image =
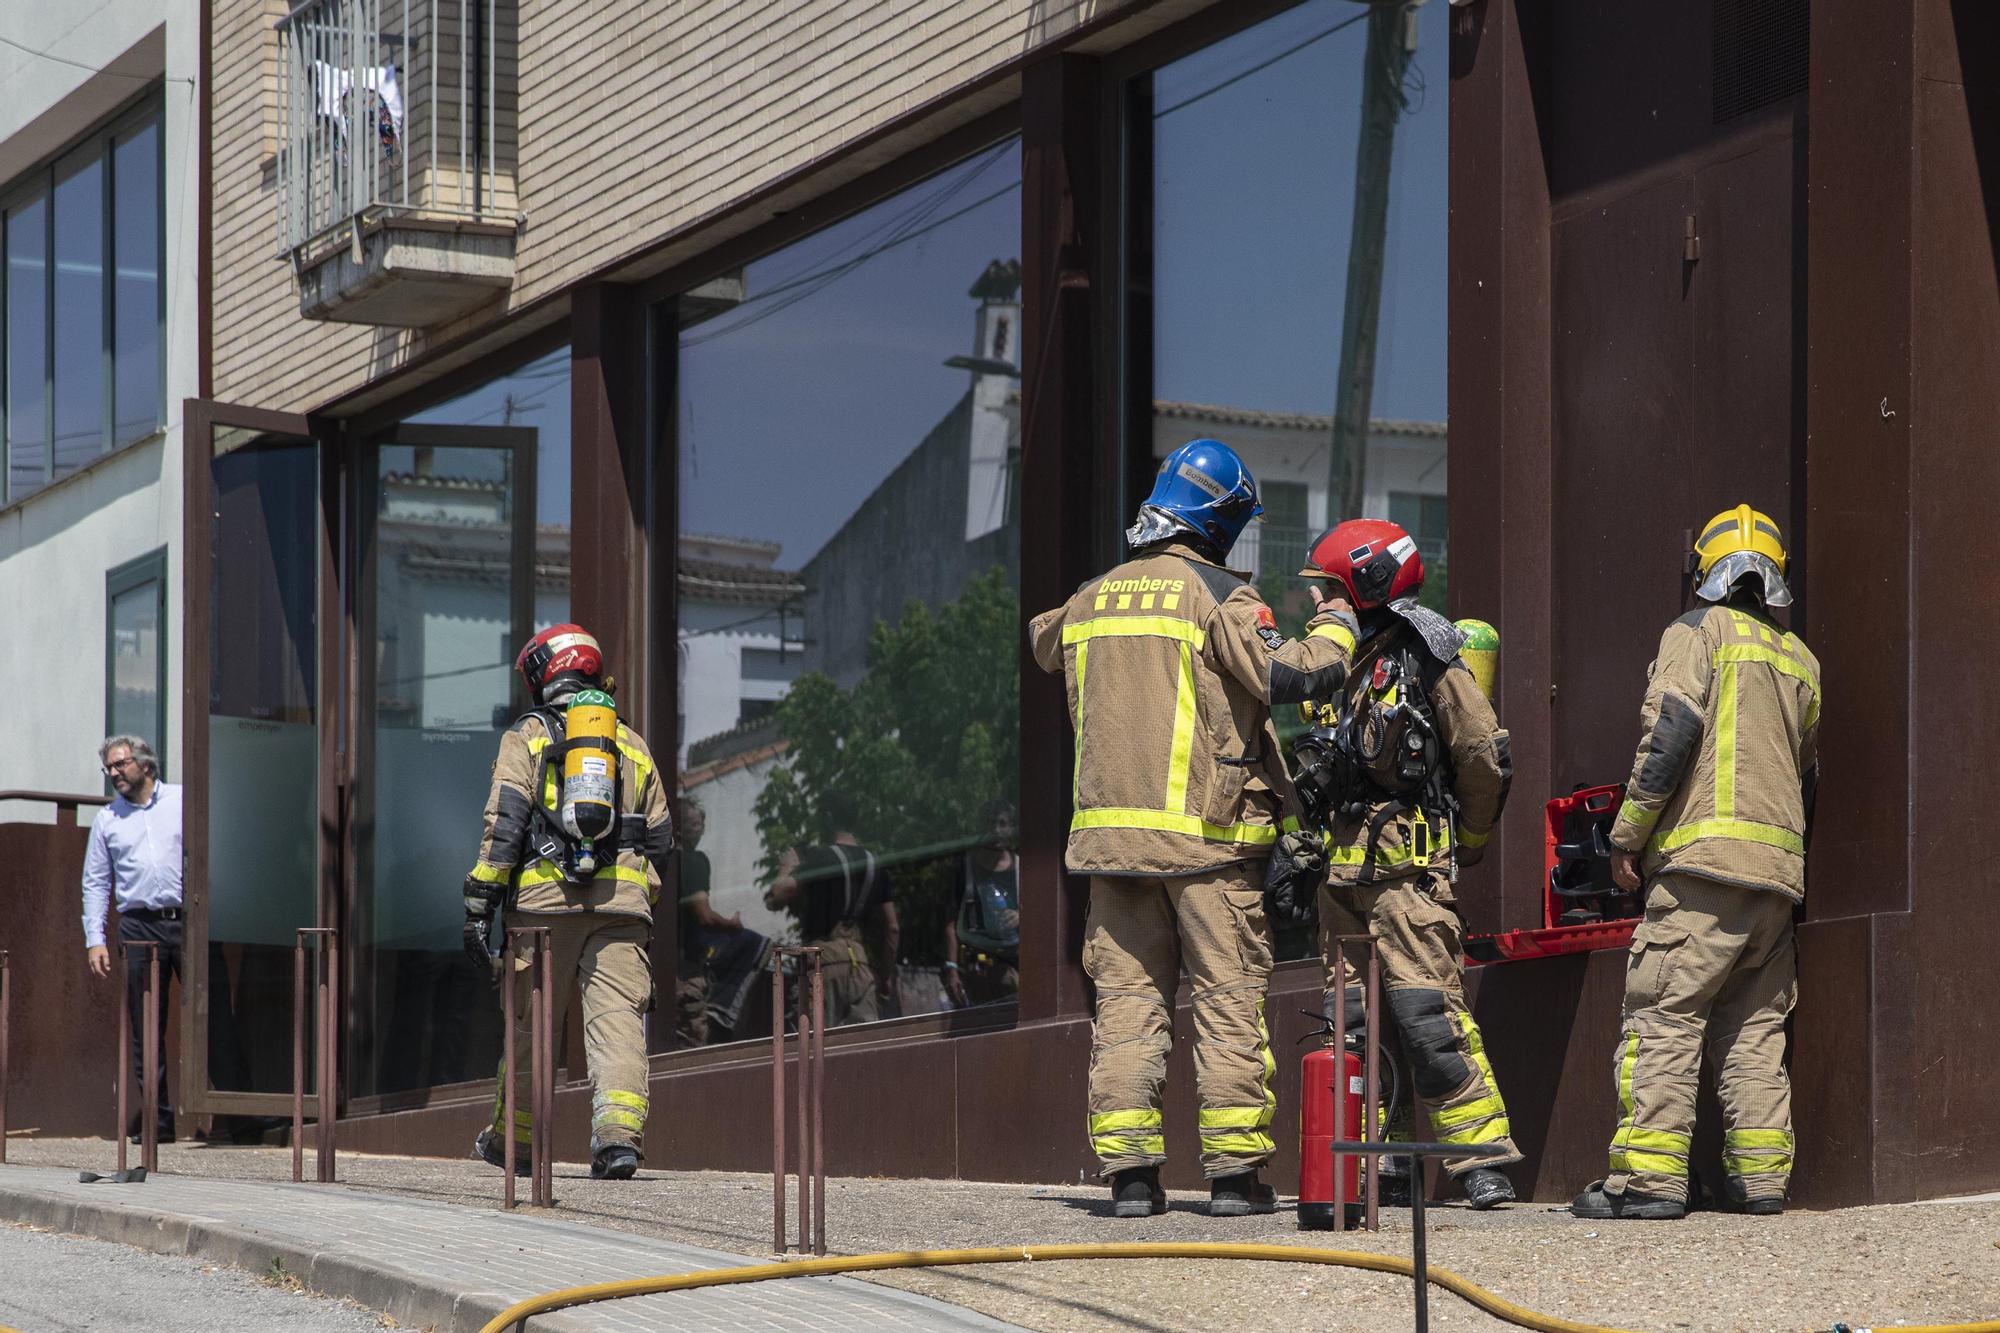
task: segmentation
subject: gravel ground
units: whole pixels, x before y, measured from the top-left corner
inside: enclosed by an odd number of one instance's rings
[[[1480,1215],[1450,1204],[1431,1209],[1430,1259],[1512,1301],[1542,1312],[1629,1330],[1746,1330],[1783,1332],[2000,1318],[2000,1199],[1748,1218],[1703,1212],[1679,1223],[1590,1223],[1532,1203]],[[874,1280],[962,1304],[1007,1321],[1047,1330],[1176,1329],[1291,1327],[1383,1333],[1411,1327],[1408,1280],[1354,1270],[1205,1261],[1144,1260],[1002,1266],[882,1275]],[[1010,1186],[959,1181],[830,1180],[827,1230],[835,1253],[1114,1240],[1248,1241],[1409,1254],[1408,1213],[1386,1210],[1380,1235],[1298,1233],[1288,1207],[1272,1217],[1218,1220],[1199,1211],[1204,1195],[1174,1193],[1168,1215],[1134,1222],[1104,1217],[1107,1192],[1099,1185]],[[593,1182],[582,1164],[556,1164],[557,1216],[749,1255],[769,1255],[771,1212],[769,1176],[644,1171],[632,1182]],[[498,1204],[499,1174],[477,1162],[343,1155],[340,1180],[351,1186],[480,1206]],[[162,1170],[214,1178],[289,1179],[289,1151],[172,1146],[160,1148]],[[105,1169],[114,1149],[107,1142],[15,1139],[8,1148],[15,1162]],[[1512,1328],[1433,1287],[1432,1326],[1442,1333]]]
[[[27,1333],[68,1333],[77,1329],[102,1333],[206,1333],[219,1328],[284,1330],[288,1333],[363,1333],[392,1325],[352,1304],[313,1296],[291,1283],[262,1279],[238,1270],[14,1224],[0,1224],[0,1323]]]

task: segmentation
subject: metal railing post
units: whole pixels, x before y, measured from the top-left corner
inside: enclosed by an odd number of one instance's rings
[[[1344,1061],[1347,1034],[1345,994],[1350,981],[1344,946],[1352,943],[1366,948],[1369,961],[1363,993],[1364,1099],[1362,1139],[1373,1138],[1384,1131],[1379,1121],[1379,1037],[1378,1014],[1380,970],[1379,945],[1371,934],[1336,936],[1333,942],[1336,981],[1334,1022],[1336,1083],[1333,1104],[1333,1179],[1334,1231],[1347,1231],[1345,1184],[1338,1142],[1348,1138],[1344,1105],[1348,1094]],[[1364,1230],[1379,1231],[1379,1163],[1370,1162],[1364,1192]]]
[[[0,949],[0,1164],[6,1164],[8,1119],[7,1096],[9,1077],[9,1041],[10,1025],[9,982],[9,952]]]
[[[538,928],[536,941],[539,966],[537,976],[537,1004],[540,1021],[539,1057],[537,1063],[539,1079],[539,1110],[534,1141],[540,1146],[539,1207],[553,1207],[552,1168],[554,1137],[554,1095],[553,1091],[554,1043],[553,951],[551,934],[547,928]]]
[[[517,1079],[515,1027],[514,979],[516,968],[516,947],[513,931],[507,931],[502,956],[503,1055],[501,1100],[503,1113],[502,1132],[505,1141],[504,1164],[503,1208],[509,1210],[516,1206],[515,1164],[517,1159],[515,1086]]]
[[[825,995],[821,950],[817,947],[782,946],[774,951],[773,1016],[773,1143],[774,1253],[786,1254],[791,1248],[785,1201],[788,1142],[785,1099],[784,962],[788,958],[795,960],[798,986],[797,1056],[799,1085],[796,1106],[798,1141],[799,1253],[825,1254],[824,1065],[824,1025]]]
[[[530,1074],[528,1113],[530,1121],[529,1150],[530,1204],[536,1207],[553,1207],[552,1172],[553,1144],[553,954],[551,933],[547,927],[508,927],[505,932],[503,954],[504,1087],[500,1091],[505,1142],[503,1208],[516,1207],[515,1166],[519,1156],[515,1136],[518,1045],[515,1040],[516,1005],[513,991],[523,940],[526,936],[529,966],[528,1014],[530,1033],[528,1058]]]
[[[130,1024],[131,998],[129,994],[130,974],[125,941],[119,939],[116,965],[119,970],[118,996],[119,1000],[117,1069],[115,1077],[117,1168],[121,1173],[127,1170],[128,1102],[127,1088],[131,1058],[131,1031]]]
[[[159,986],[160,964],[157,942],[148,942],[146,946],[148,962],[142,1009],[144,1028],[142,1044],[142,1075],[145,1086],[142,1095],[142,1141],[141,1164],[149,1173],[157,1170],[157,1130],[161,1052],[159,1026]]]
[[[337,1059],[339,984],[338,932],[330,928],[296,928],[294,952],[292,1176],[295,1183],[302,1179],[305,1106],[304,1079],[305,1008],[307,936],[317,936],[313,976],[317,1010],[314,1017],[316,1103],[316,1181],[331,1184],[336,1178]]]

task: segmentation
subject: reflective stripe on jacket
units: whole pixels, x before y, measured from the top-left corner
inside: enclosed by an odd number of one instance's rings
[[[1297,819],[1298,809],[1270,713],[1270,704],[1296,702],[1337,689],[1353,647],[1352,618],[1327,612],[1315,618],[1305,639],[1290,640],[1277,631],[1271,611],[1241,575],[1210,563],[1179,542],[1157,545],[1085,585],[1063,606],[1037,616],[1029,628],[1033,651],[1044,671],[1064,671],[1076,740],[1074,804],[1066,864],[1078,873],[1179,876],[1267,854],[1283,822]]]
[[[543,717],[530,712],[503,734],[483,819],[483,834],[472,878],[490,883],[512,883],[515,910],[526,912],[600,911],[649,918],[661,884],[661,867],[673,844],[672,824],[664,787],[645,741],[621,722],[618,729],[620,815],[640,815],[644,832],[636,844],[622,838],[615,861],[600,865],[589,883],[566,883],[561,867],[533,852],[532,788],[538,768],[543,770],[541,805],[553,818],[560,806],[560,765],[540,763],[553,740]]]
[[[1711,605],[1679,618],[1663,634],[1642,710],[1642,736],[1611,841],[1625,850],[1645,850],[1648,876],[1670,871],[1780,892],[1796,900],[1804,896],[1805,793],[1814,778],[1821,695],[1818,660],[1796,636],[1755,615],[1732,607]]]
[[[1441,747],[1441,762],[1449,764],[1460,812],[1454,827],[1440,810],[1424,809],[1430,850],[1419,865],[1420,850],[1414,846],[1415,812],[1388,801],[1372,803],[1358,820],[1338,820],[1329,831],[1329,879],[1334,883],[1379,882],[1425,873],[1429,867],[1443,868],[1452,845],[1483,848],[1501,812],[1512,775],[1508,733],[1500,727],[1489,702],[1461,660],[1441,669],[1412,631],[1395,627],[1365,644],[1346,685],[1346,708],[1351,709],[1366,695],[1383,705],[1393,704],[1408,682],[1392,682],[1380,693],[1373,688],[1374,663],[1385,654],[1410,645],[1431,670],[1430,704]],[[1420,804],[1421,792],[1407,799]]]

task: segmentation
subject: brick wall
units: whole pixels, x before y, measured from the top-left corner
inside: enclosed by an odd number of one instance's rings
[[[678,228],[727,209],[734,201],[1101,14],[1144,5],[1144,0],[813,0],[780,5],[727,0],[597,0],[593,3],[501,0],[519,7],[519,191],[527,225],[520,238],[515,284],[502,303],[427,336],[437,341],[485,325]],[[288,411],[315,407],[405,363],[425,348],[427,333],[314,323],[299,317],[292,273],[277,257],[273,162],[277,130],[275,20],[286,11],[284,0],[250,0],[223,9],[214,19],[214,173],[215,392],[223,400]]]

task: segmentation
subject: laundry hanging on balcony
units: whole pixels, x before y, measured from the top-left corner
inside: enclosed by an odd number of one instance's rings
[[[348,123],[347,99],[358,82],[365,95],[371,93],[379,144],[386,155],[394,155],[401,140],[404,106],[394,65],[366,67],[353,71],[315,60],[312,65],[313,94],[315,113],[333,123],[337,138],[344,141]]]

